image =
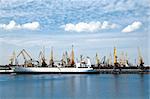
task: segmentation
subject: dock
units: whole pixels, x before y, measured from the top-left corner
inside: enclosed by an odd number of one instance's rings
[[[122,70],[118,69],[114,70],[115,69],[95,69],[101,74],[137,74],[148,73],[149,74],[150,73],[150,69],[143,70],[139,69],[120,69]]]
[[[76,68],[92,68],[92,71],[99,74],[133,74],[150,73],[150,66],[146,66],[144,63],[144,60],[141,54],[141,52],[139,48],[138,51],[138,58],[135,64],[131,63],[128,58],[127,55],[127,53],[125,54],[122,53],[120,57],[118,57],[117,53],[117,49],[118,48],[114,47],[113,55],[113,59],[111,54],[111,52],[109,56],[104,56],[103,58],[98,55],[98,53],[96,53],[95,59],[95,63],[92,63],[90,59],[90,57],[83,57],[83,55],[80,55],[80,59],[78,59],[78,57],[76,62],[75,59],[74,47],[72,44],[72,49],[70,54],[68,54],[67,50],[65,53],[64,51],[62,58],[58,60],[54,60],[53,50],[53,46],[51,49],[51,53],[49,61],[49,64],[46,60],[44,48],[43,51],[40,51],[38,59],[35,59],[24,49],[21,50],[17,56],[15,53],[16,52],[13,52],[12,57],[9,59],[10,61],[8,65],[5,65],[1,66],[0,64],[0,74],[4,74],[17,73],[11,68],[14,68],[16,66],[31,67],[39,67],[37,68],[43,67],[61,68],[68,68],[72,67]],[[19,63],[19,57],[20,57],[22,56],[24,61],[23,63]],[[46,68],[44,72],[37,73],[38,74],[39,74],[43,73],[48,70]],[[51,72],[46,72],[49,73],[54,73],[54,71]],[[69,74],[65,71],[64,73]],[[68,71],[69,73],[70,69],[68,69]],[[30,70],[33,72],[37,72]],[[24,71],[22,72],[26,72],[28,71]],[[60,71],[57,72],[60,73]],[[90,72],[88,71],[87,71],[88,73]],[[51,69],[49,70],[51,71]],[[76,73],[75,71],[74,73]]]

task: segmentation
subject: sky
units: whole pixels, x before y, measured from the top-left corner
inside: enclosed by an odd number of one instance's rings
[[[0,0],[0,64],[8,64],[10,57],[14,50],[17,54],[24,48],[31,54],[34,59],[37,59],[40,51],[44,46],[46,55],[47,61],[49,60],[51,47],[53,46],[54,50],[54,56],[55,60],[60,60],[64,51],[71,51],[71,46],[74,45],[75,56],[77,59],[81,55],[90,57],[94,64],[95,54],[97,52],[100,58],[106,57],[113,53],[114,45],[117,49],[117,55],[120,56],[122,52],[127,53],[130,62],[134,64],[137,62],[138,52],[138,48],[140,48],[144,61],[146,65],[150,65],[150,39],[150,27],[150,0],[88,0]]]

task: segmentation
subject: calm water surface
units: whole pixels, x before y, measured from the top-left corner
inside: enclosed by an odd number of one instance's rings
[[[149,99],[150,90],[149,89],[149,79],[150,75],[148,74],[142,74],[144,75],[138,74],[123,74],[119,75],[105,74],[92,74],[94,75],[86,74],[82,75],[76,74],[78,75],[71,74],[64,75],[58,74],[50,74],[46,75],[0,75],[0,99]]]

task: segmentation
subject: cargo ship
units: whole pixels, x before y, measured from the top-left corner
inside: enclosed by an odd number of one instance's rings
[[[99,73],[91,67],[91,63],[89,58],[87,58],[87,62],[86,63],[84,62],[79,62],[74,65],[76,66],[70,67],[72,66],[65,67],[59,66],[51,67],[47,67],[37,66],[31,67],[19,66],[15,66],[13,69],[15,73],[24,73],[22,74],[29,73],[27,74],[34,73],[32,74],[36,73],[35,74],[41,73],[39,74],[44,73],[50,73],[54,74],[52,73],[56,74],[54,73],[71,74],[76,74],[80,73],[78,74],[85,73]]]

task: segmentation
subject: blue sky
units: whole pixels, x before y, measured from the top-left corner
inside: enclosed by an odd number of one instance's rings
[[[47,60],[49,59],[51,46],[55,47],[54,48],[54,53],[56,61],[61,58],[62,54],[65,50],[70,51],[72,43],[75,47],[75,55],[77,59],[81,53],[85,56],[90,56],[93,61],[95,54],[97,51],[100,57],[107,56],[111,53],[113,53],[113,47],[116,45],[119,57],[122,51],[123,51],[128,53],[129,59],[132,63],[135,63],[135,58],[137,58],[137,48],[140,47],[142,54],[144,58],[145,64],[150,64],[149,59],[150,51],[149,40],[150,36],[149,32],[150,20],[150,0],[111,0],[111,2],[108,0],[0,0],[0,60],[0,64],[8,64],[8,59],[11,55],[14,50],[18,53],[23,47],[32,54],[33,58],[37,58],[40,51],[44,45],[46,49],[46,54]]]

